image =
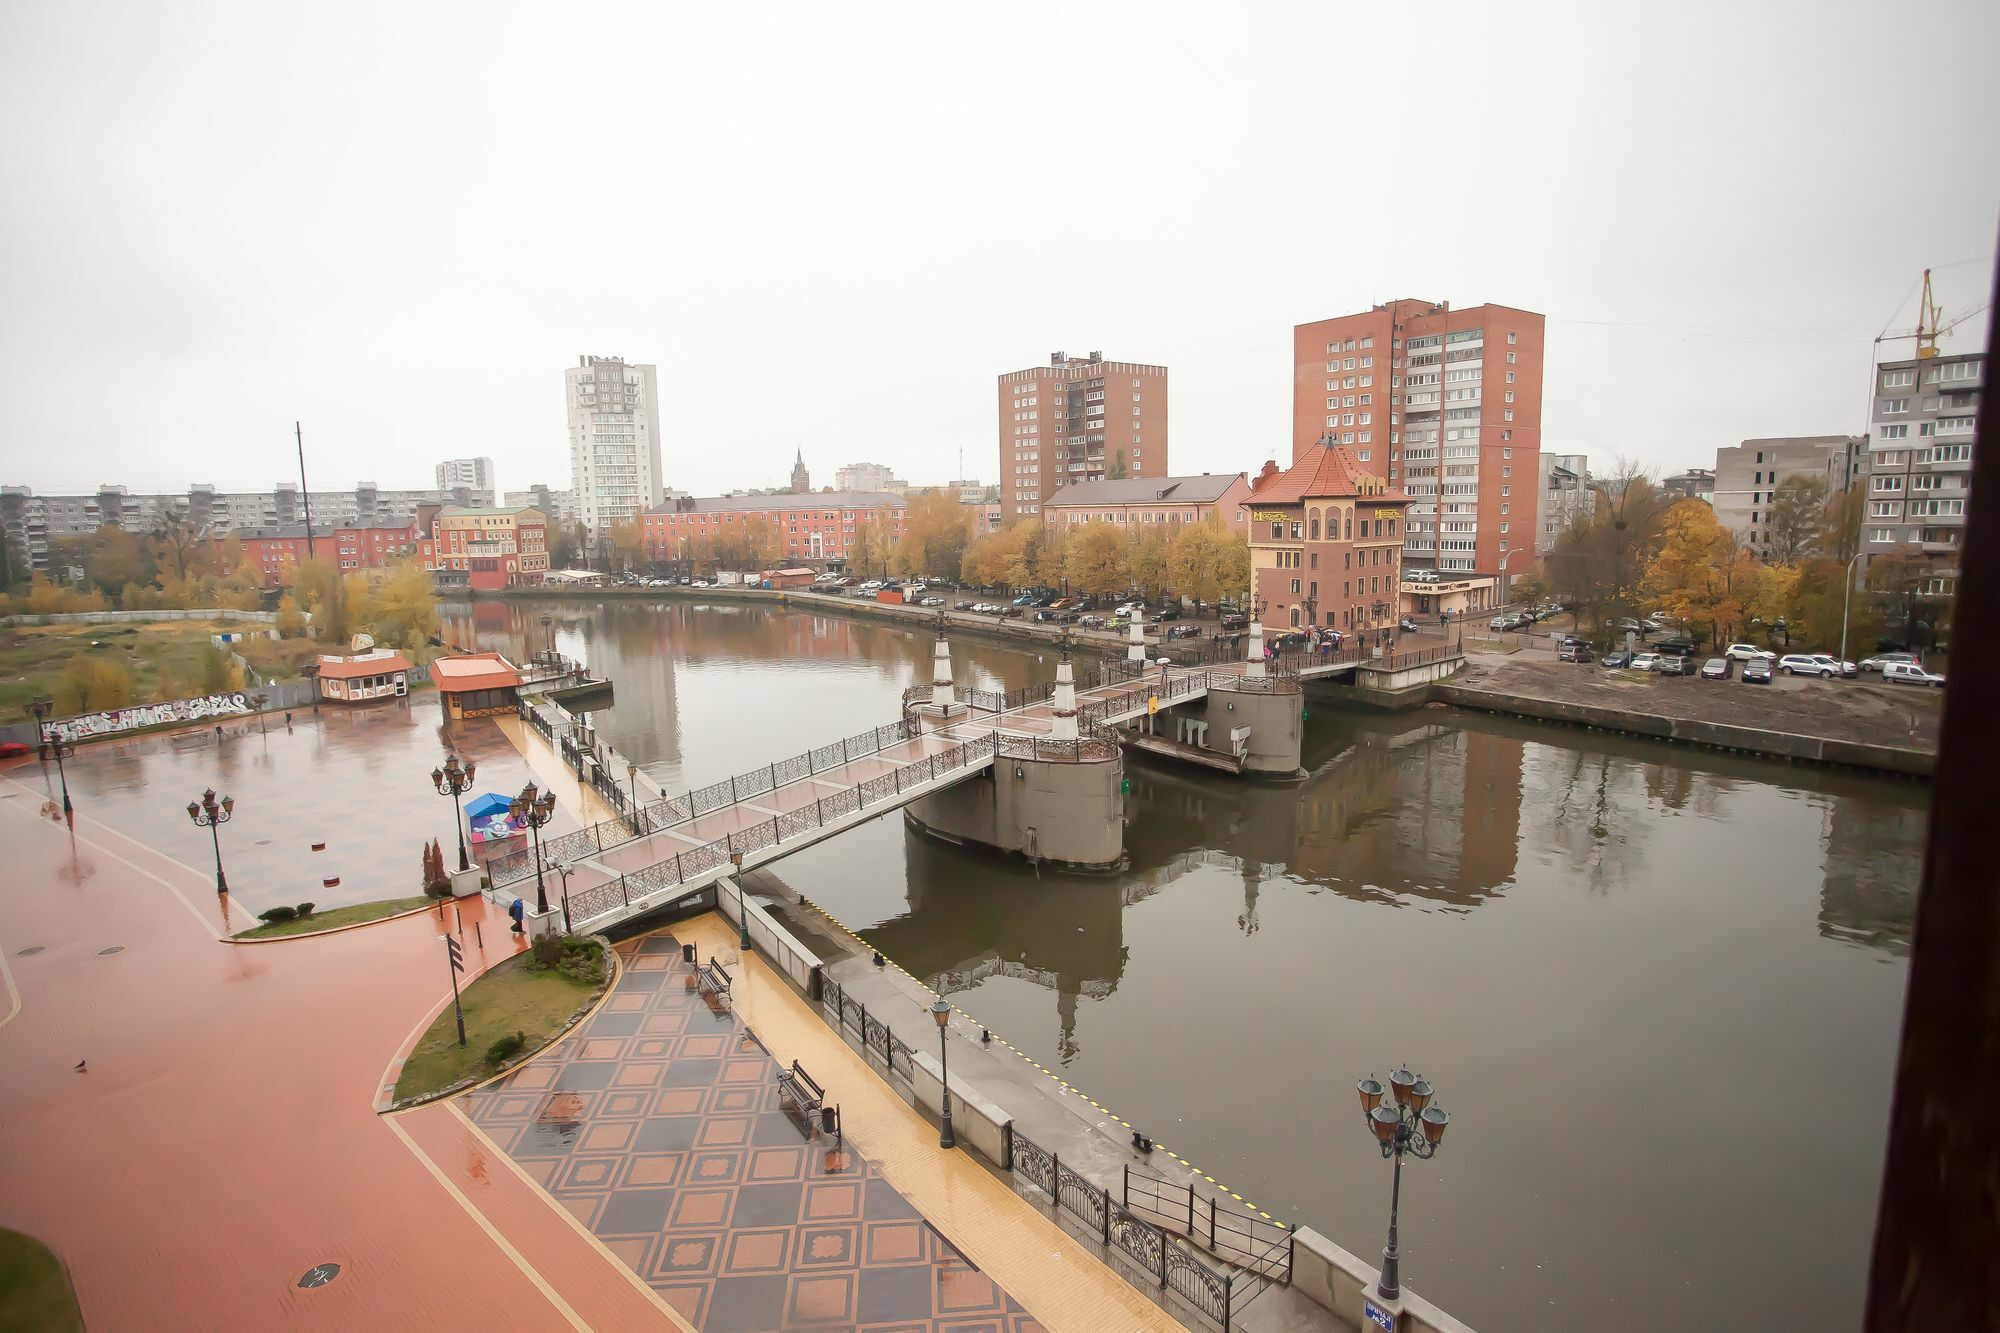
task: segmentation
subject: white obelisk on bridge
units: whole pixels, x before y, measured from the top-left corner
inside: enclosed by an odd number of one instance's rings
[[[1144,640],[1143,607],[1135,606],[1130,619],[1130,641],[1128,649],[1128,661],[1143,667],[1149,661]]]
[[[1062,642],[1062,652],[1052,699],[1053,721],[1049,735],[1051,740],[1066,741],[1078,739],[1077,705],[1072,666],[1069,653],[1069,638],[1065,632]]]

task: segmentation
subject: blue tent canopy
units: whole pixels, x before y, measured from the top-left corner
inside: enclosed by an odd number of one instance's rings
[[[464,809],[466,816],[470,819],[478,819],[507,814],[511,804],[510,798],[489,792],[478,796],[465,804]]]

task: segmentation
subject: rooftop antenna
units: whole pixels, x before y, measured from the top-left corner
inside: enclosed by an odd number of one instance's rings
[[[301,499],[303,507],[305,532],[308,545],[308,559],[315,559],[315,549],[310,507],[309,490],[307,486],[301,424],[295,419],[295,438],[297,443],[301,488]]]

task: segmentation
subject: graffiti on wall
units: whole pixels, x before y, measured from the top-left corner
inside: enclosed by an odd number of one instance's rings
[[[207,718],[247,714],[253,711],[246,695],[239,692],[110,710],[53,721],[46,724],[46,735],[63,739],[84,739],[147,727],[199,721]]]

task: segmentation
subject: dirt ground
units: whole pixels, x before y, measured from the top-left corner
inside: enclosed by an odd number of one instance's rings
[[[1722,680],[1669,676],[1555,661],[1552,649],[1523,648],[1510,652],[1485,652],[1468,643],[1467,668],[1453,683],[1499,693],[1642,711],[1664,717],[1697,719],[1856,742],[1937,750],[1943,690],[1886,683],[1866,671],[1854,681],[1778,676],[1768,685],[1746,685],[1738,675]]]

